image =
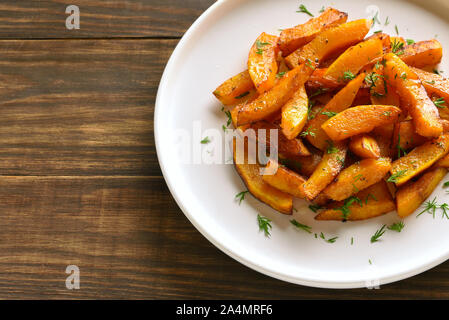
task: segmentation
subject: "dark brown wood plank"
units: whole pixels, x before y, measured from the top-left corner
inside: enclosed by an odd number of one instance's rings
[[[124,40],[36,40],[25,41],[6,40],[0,41],[0,153],[0,175],[158,175],[160,171],[157,161],[153,133],[153,117],[155,97],[162,72],[177,40]]]
[[[124,37],[180,37],[196,18],[215,1],[209,0],[116,0],[109,1],[99,0],[78,0],[73,2],[54,0],[23,0],[19,1],[0,1],[0,38],[68,38],[91,37],[99,38]],[[68,16],[65,12],[67,5],[76,4],[80,9],[80,30],[66,30],[65,21]]]
[[[340,291],[309,288],[295,285],[276,280],[255,272],[231,259],[213,246],[195,230],[171,198],[163,179],[159,177],[1,177],[0,182],[0,267],[0,298],[223,298],[263,298],[267,299],[308,298],[449,298],[449,262],[417,277],[390,285],[382,286],[380,290],[346,290]],[[81,269],[81,290],[66,290],[65,285],[65,267],[70,264],[75,264]]]

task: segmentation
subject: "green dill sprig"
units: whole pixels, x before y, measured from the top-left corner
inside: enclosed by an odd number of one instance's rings
[[[343,79],[348,80],[352,80],[356,78],[356,74],[355,76],[351,71],[345,71],[343,75]]]
[[[435,216],[436,210],[438,205],[436,201],[436,197],[431,201],[429,200],[427,201],[423,204],[424,208],[424,210],[420,212],[417,216],[418,217],[424,213],[426,212],[430,214],[435,218]]]
[[[248,91],[245,92],[235,97],[235,99],[240,99],[248,95],[249,95],[250,92]]]
[[[326,242],[330,243],[334,243],[337,241],[335,240],[339,238],[338,237],[334,237],[329,239],[326,239],[325,234],[324,236],[323,232],[320,232],[320,236],[318,236]]]
[[[314,17],[314,15],[306,8],[304,4],[302,4],[299,6],[299,10],[295,11],[298,13],[305,13],[312,17]]]
[[[434,105],[439,108],[444,108],[446,107],[445,103],[446,103],[444,98],[439,98],[434,100],[433,101]]]
[[[271,220],[258,214],[257,217],[257,219],[259,227],[259,231],[263,231],[266,237],[270,237],[270,235],[271,235],[269,230],[272,229]]]
[[[402,153],[404,156],[408,153],[400,146],[400,140],[401,138],[399,133],[398,135],[398,140],[397,147],[396,145],[398,152],[398,156],[396,157],[400,158]]]
[[[315,213],[317,213],[318,210],[322,209],[322,206],[315,204],[311,204],[310,206],[309,204],[309,209]]]
[[[329,140],[326,140],[326,141],[328,145],[326,152],[329,154],[337,153],[340,150],[334,145],[333,141]]]
[[[260,55],[263,54],[263,47],[267,45],[271,45],[270,44],[269,42],[261,42],[260,40],[256,40],[256,49],[257,47],[256,53]]]
[[[365,78],[365,82],[370,86],[370,90],[371,89],[375,87],[376,87],[376,83],[380,76],[380,75],[374,72],[367,74]]]
[[[330,111],[324,111],[326,112],[321,112],[321,114],[329,116],[328,117],[328,118],[332,118],[334,116],[338,114],[338,113]]]
[[[281,78],[286,74],[285,70],[284,72],[280,72],[276,74],[276,78],[280,79]]]
[[[211,142],[210,138],[207,136],[205,138],[201,140],[201,144],[207,144]]]
[[[350,209],[349,208],[354,202],[358,203],[362,208],[363,205],[361,199],[357,197],[353,196],[352,196],[347,199],[344,202],[343,206],[337,208],[334,210],[338,210],[342,212],[343,220],[346,221],[350,213]]]
[[[302,137],[307,137],[305,136],[309,135],[313,137],[315,136],[315,134],[312,130],[308,129],[307,130],[302,132],[300,135]]]
[[[391,182],[396,183],[399,178],[405,175],[405,173],[409,170],[405,169],[403,170],[401,170],[390,176],[387,180],[387,182]]]
[[[397,222],[389,226],[388,229],[394,231],[401,232],[402,230],[405,226],[405,224],[401,221],[399,222]]]
[[[290,223],[297,228],[305,231],[308,233],[312,233],[311,231],[311,227],[300,223],[294,219],[293,219],[289,221],[291,222]]]
[[[245,195],[250,191],[243,191],[239,193],[235,196],[235,199],[239,201],[239,206],[241,203],[245,198]]]
[[[379,241],[379,238],[382,237],[386,230],[385,229],[386,225],[383,225],[380,229],[379,228],[371,238],[371,243],[373,243]]]
[[[396,55],[400,55],[404,54],[404,43],[396,39],[394,39],[394,40],[391,44],[391,46],[392,52],[396,54]]]

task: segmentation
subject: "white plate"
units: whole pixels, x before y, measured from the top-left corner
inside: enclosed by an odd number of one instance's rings
[[[437,36],[445,48],[449,48],[449,19],[449,2],[441,0],[411,1],[377,0],[336,0],[329,2],[306,0],[228,0],[217,2],[196,21],[181,40],[169,61],[159,86],[155,114],[155,137],[159,161],[165,178],[171,192],[184,213],[197,229],[213,244],[238,261],[258,271],[279,279],[308,286],[332,288],[354,288],[387,283],[413,276],[447,260],[449,256],[449,220],[424,214],[417,219],[415,213],[404,221],[406,226],[401,233],[387,231],[380,241],[372,244],[369,238],[384,224],[390,224],[399,220],[395,213],[358,223],[314,222],[313,214],[302,201],[298,200],[293,218],[312,227],[314,233],[322,232],[328,237],[338,236],[337,242],[331,244],[293,227],[289,222],[291,217],[280,214],[249,196],[239,205],[234,199],[235,195],[246,188],[231,165],[185,164],[180,161],[179,153],[183,146],[207,149],[211,146],[200,144],[200,140],[209,133],[203,131],[210,128],[220,129],[226,120],[218,103],[211,93],[221,82],[244,69],[249,48],[261,31],[278,34],[278,29],[293,26],[306,21],[309,17],[302,13],[295,13],[300,3],[304,3],[309,10],[316,14],[324,4],[349,13],[349,21],[367,17],[373,5],[377,6],[382,27],[375,27],[394,35],[396,24],[402,37],[423,40]],[[256,218],[258,213],[274,220],[270,239],[259,232]],[[195,121],[201,121],[203,133],[196,137],[191,137],[191,145],[176,136],[179,128],[193,134]],[[449,199],[440,185],[432,196],[440,202]],[[388,26],[383,25],[387,15],[390,21]],[[443,62],[440,69],[449,70]]]

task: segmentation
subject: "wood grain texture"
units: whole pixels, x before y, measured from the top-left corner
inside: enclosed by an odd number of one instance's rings
[[[2,218],[0,222],[0,293],[3,298],[200,298],[214,299],[227,298],[279,299],[296,298],[449,298],[449,265],[446,264],[420,276],[375,290],[360,289],[339,291],[308,288],[285,283],[257,273],[231,259],[214,247],[193,228],[173,201],[163,179],[159,177],[29,177],[2,177],[0,181]],[[70,263],[80,267],[81,290],[66,290],[65,285],[65,269]]]
[[[75,1],[63,0],[26,0],[14,1],[2,0],[0,4],[0,38],[68,38],[93,37],[97,38],[128,37],[180,37],[196,18],[206,9],[216,1],[212,0],[107,0],[79,0]],[[65,20],[69,16],[65,12],[67,5],[76,4],[80,9],[80,30],[66,30]]]
[[[75,40],[68,41],[54,40],[38,41],[6,40],[0,41],[0,133],[0,173],[5,175],[160,175],[155,150],[153,132],[153,119],[154,103],[158,85],[165,63],[178,40],[145,40]]]

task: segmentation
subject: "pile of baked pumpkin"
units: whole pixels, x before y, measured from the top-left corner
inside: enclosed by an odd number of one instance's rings
[[[444,177],[449,166],[449,111],[446,103],[449,99],[449,82],[434,69],[442,60],[442,45],[435,39],[417,42],[379,32],[367,37],[374,22],[368,18],[347,22],[348,14],[328,7],[321,15],[293,28],[283,30],[279,36],[262,33],[255,41],[249,52],[248,69],[232,77],[219,86],[213,93],[228,110],[234,126],[242,133],[249,129],[260,130],[279,129],[278,149],[279,159],[271,159],[264,166],[277,168],[274,174],[260,174],[261,164],[235,163],[236,169],[252,195],[283,214],[292,214],[294,197],[306,199],[319,209],[316,220],[361,220],[375,217],[396,210],[400,217],[406,217],[415,211],[432,192]]]

